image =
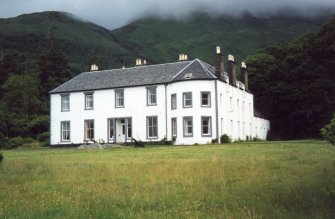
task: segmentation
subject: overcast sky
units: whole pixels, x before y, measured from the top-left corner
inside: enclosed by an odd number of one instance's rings
[[[307,15],[314,15],[315,9],[320,7],[335,8],[335,0],[0,0],[0,17],[3,18],[13,17],[24,13],[28,13],[53,10],[69,12],[82,18],[112,29],[126,24],[131,21],[144,15],[157,15],[165,17],[170,17],[183,18],[193,11],[198,10],[202,10],[212,14],[230,14],[237,15],[243,12],[248,11],[255,15],[264,13],[275,12],[279,9],[287,7],[292,7]]]

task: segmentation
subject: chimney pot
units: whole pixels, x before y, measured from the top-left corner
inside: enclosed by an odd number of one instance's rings
[[[216,54],[221,54],[221,49],[218,45],[216,48]]]
[[[98,66],[96,64],[92,64],[91,67],[91,71],[97,71],[98,70]]]
[[[234,63],[234,56],[229,54],[228,57],[228,61],[233,61]]]
[[[141,66],[142,65],[142,61],[139,57],[137,60],[136,58],[136,66]]]
[[[146,65],[147,63],[146,59],[143,60],[143,65]]]

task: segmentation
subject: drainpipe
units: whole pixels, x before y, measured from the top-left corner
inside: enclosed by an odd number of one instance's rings
[[[168,129],[167,120],[168,119],[167,116],[167,84],[164,84],[165,88],[165,122],[166,126],[165,127],[165,136],[167,140],[167,133]]]
[[[219,126],[218,128],[219,123],[218,110],[218,95],[217,80],[214,80],[215,90],[215,114],[216,120],[215,118],[216,122],[216,130],[217,142],[220,143],[222,142],[220,142],[219,133]]]

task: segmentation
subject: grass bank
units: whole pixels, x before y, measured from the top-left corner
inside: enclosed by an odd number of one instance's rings
[[[195,146],[172,146],[139,148],[113,149],[98,151],[84,151],[73,149],[18,149],[3,152],[5,158],[0,167],[0,218],[174,218],[334,218],[331,200],[327,192],[335,173],[333,162],[335,158],[335,148],[326,142],[318,141],[289,141],[285,142],[269,142]]]

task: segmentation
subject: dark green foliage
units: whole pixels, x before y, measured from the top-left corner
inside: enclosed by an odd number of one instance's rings
[[[277,48],[269,48],[258,54],[248,58],[247,62],[250,75],[250,88],[254,94],[256,108],[262,112],[271,122],[271,134],[270,138],[274,139],[283,138],[287,139],[308,138],[316,138],[321,136],[319,130],[323,127],[333,114],[335,106],[335,76],[334,72],[335,66],[335,16],[331,21],[326,24],[317,34],[309,34],[293,42]]]
[[[3,154],[2,153],[1,151],[0,154],[0,164],[1,164],[4,158]]]
[[[217,143],[217,139],[212,139],[211,142],[212,144],[216,144]]]
[[[231,138],[226,134],[223,135],[222,134],[220,138],[221,144],[230,143],[231,143],[232,139],[231,141]]]
[[[49,143],[50,135],[50,133],[48,132],[44,132],[42,133],[37,136],[37,140],[41,142],[48,143]]]
[[[325,127],[321,129],[321,134],[323,135],[324,139],[325,139],[332,144],[335,145],[335,114],[334,114],[332,119],[331,119],[330,123],[328,123]]]

